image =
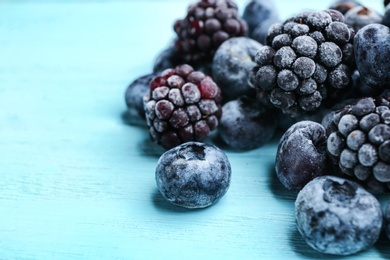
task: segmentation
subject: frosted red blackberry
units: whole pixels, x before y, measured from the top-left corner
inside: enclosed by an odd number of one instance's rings
[[[239,17],[237,4],[230,0],[199,0],[188,7],[187,15],[182,19],[176,21],[174,25],[174,30],[177,34],[177,38],[175,43],[175,47],[178,53],[182,55],[184,62],[193,65],[204,62],[211,62],[215,52],[220,45],[229,38],[241,36],[246,36],[247,32],[247,26],[245,21]]]
[[[190,65],[184,64],[173,68],[164,70],[161,74],[153,79],[150,84],[150,92],[145,99],[145,107],[146,120],[150,130],[150,136],[153,141],[167,149],[189,141],[203,141],[218,125],[219,119],[221,115],[221,91],[212,78],[199,71],[195,71]]]
[[[277,108],[290,117],[297,117],[316,113],[323,107],[329,107],[335,104],[352,87],[352,74],[355,69],[353,42],[354,31],[343,22],[344,16],[336,10],[323,10],[325,11],[303,12],[280,23],[276,23],[269,28],[266,43],[258,52],[255,60],[257,64],[253,69],[250,78],[250,83],[257,91],[260,102]]]
[[[390,123],[389,119],[390,111],[390,103],[387,99],[381,98],[362,98],[352,104],[346,106],[335,112],[326,125],[328,137],[327,144],[327,151],[339,171],[347,176],[349,176],[362,183],[371,190],[375,192],[390,192]]]

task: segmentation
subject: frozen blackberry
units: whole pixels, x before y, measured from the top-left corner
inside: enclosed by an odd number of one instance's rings
[[[174,24],[174,30],[177,34],[177,38],[175,44],[176,51],[183,57],[185,63],[195,66],[198,62],[211,62],[217,48],[226,40],[233,37],[246,36],[247,32],[247,25],[245,21],[239,17],[237,4],[230,0],[200,0],[189,6],[186,17],[178,20]]]
[[[377,193],[389,192],[390,188],[390,103],[387,99],[381,98],[373,99],[375,98],[360,98],[352,104],[346,106],[339,110],[334,112],[326,126],[328,138],[327,143],[327,151],[338,170],[342,173],[360,182],[370,190]]]
[[[353,42],[354,31],[343,22],[344,16],[336,10],[323,10],[325,11],[303,12],[287,20],[283,23],[276,23],[269,27],[266,43],[257,53],[256,64],[253,69],[250,78],[250,83],[258,92],[258,96],[261,103],[278,108],[285,114],[294,117],[305,114],[312,114],[316,112],[322,107],[331,106],[339,100],[342,96],[352,85],[352,74],[355,69]]]
[[[144,106],[147,123],[149,127],[151,139],[158,144],[168,149],[189,141],[203,141],[218,125],[222,110],[221,107],[221,91],[212,78],[199,71],[195,71],[190,65],[184,64],[173,68],[164,70],[161,75],[154,78],[150,84],[150,93],[146,94]]]

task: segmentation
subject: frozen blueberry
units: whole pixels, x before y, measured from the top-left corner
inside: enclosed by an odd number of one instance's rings
[[[385,209],[384,216],[384,221],[383,226],[385,231],[388,238],[390,239],[390,202],[387,202],[387,205]]]
[[[327,138],[325,132],[325,128],[320,124],[312,121],[304,120],[294,124],[285,132],[280,140],[277,150],[275,165],[276,175],[284,186],[291,190],[300,190],[311,180],[316,177],[329,174],[328,167],[329,163],[326,153],[326,142]]]
[[[381,91],[375,90],[377,89],[372,88],[366,84],[365,83],[361,78],[360,74],[358,70],[355,70],[352,75],[351,80],[352,78],[352,88],[351,88],[353,91],[351,96],[354,97],[358,98],[365,97],[372,97],[379,96]]]
[[[207,207],[217,202],[227,191],[230,185],[231,173],[231,165],[225,153],[216,146],[198,142],[187,142],[171,149],[162,154],[158,161],[155,174],[156,182],[158,189],[166,200],[176,205],[188,208],[202,208]]]
[[[383,90],[389,87],[390,77],[390,63],[388,62],[390,59],[390,30],[387,26],[379,24],[371,24],[365,26],[356,33],[354,44],[354,48],[356,64],[362,81],[369,86],[379,90]]]
[[[219,125],[218,132],[222,140],[231,147],[238,150],[248,150],[260,147],[272,138],[276,129],[276,118],[273,113],[262,107],[258,103],[247,97],[243,96],[235,100],[230,101],[223,105],[222,110],[222,114]]]
[[[183,60],[180,56],[175,50],[173,46],[174,43],[171,43],[171,44],[160,52],[156,57],[154,61],[153,67],[153,71],[155,74],[160,73],[166,69],[175,67],[178,65],[183,63]]]
[[[298,194],[295,204],[295,211],[296,223],[299,231],[306,243],[314,249],[322,253],[337,255],[350,255],[364,250],[372,246],[378,240],[382,227],[383,217],[381,206],[379,202],[372,194],[368,192],[356,183],[345,179],[333,176],[321,176],[310,181]]]
[[[171,43],[171,44],[160,52],[156,57],[154,61],[153,68],[153,73],[158,74],[162,72],[167,69],[176,67],[177,66],[185,63],[182,55],[180,55],[177,51],[174,46],[174,43]],[[194,69],[195,69],[209,75],[211,74],[211,63],[209,62],[200,62],[193,64]]]
[[[262,44],[265,44],[268,33],[270,27],[274,24],[280,23],[280,19],[279,19],[275,17],[270,17],[270,18],[264,21],[256,27],[251,35],[251,38],[257,41]]]
[[[362,28],[366,25],[376,23],[381,23],[383,18],[381,14],[380,14],[374,10],[373,9],[362,6],[356,6],[351,9],[345,13],[344,18],[344,22],[348,25],[352,27],[356,32]]]
[[[382,20],[381,24],[382,22],[382,24],[388,26],[389,28],[390,24],[390,5],[387,5],[385,9],[384,14]]]
[[[278,19],[279,14],[278,13],[276,8],[273,2],[272,1],[264,0],[252,0],[245,6],[244,11],[242,17],[246,22],[248,26],[248,36],[252,38],[252,34],[257,26],[261,25],[263,22],[269,19]]]
[[[141,123],[146,125],[145,117],[144,102],[144,96],[149,92],[150,86],[150,81],[157,75],[153,74],[148,74],[138,78],[131,83],[127,88],[125,92],[125,101],[127,108],[127,118],[130,123],[135,124]]]
[[[354,7],[357,6],[361,6],[361,5],[358,1],[352,0],[337,0],[331,4],[329,8],[330,9],[336,10],[343,14],[344,15],[350,10]]]
[[[256,64],[254,60],[257,52],[263,45],[254,40],[246,37],[235,37],[237,38],[232,38],[223,43],[217,50],[214,56],[212,67],[212,71],[213,79],[221,89],[223,94],[224,102],[234,99],[244,94],[253,95],[254,89],[249,86],[248,79],[250,72]]]

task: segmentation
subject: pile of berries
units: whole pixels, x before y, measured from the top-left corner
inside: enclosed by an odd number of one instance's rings
[[[237,150],[256,149],[269,141],[279,131],[283,131],[276,153],[275,168],[276,176],[288,190],[298,191],[295,207],[297,228],[308,245],[323,254],[350,255],[369,248],[376,242],[383,226],[390,238],[390,222],[390,203],[384,215],[375,194],[390,192],[390,65],[390,4],[385,0],[386,12],[382,15],[352,0],[336,1],[326,10],[302,12],[280,23],[273,5],[264,0],[251,0],[240,17],[237,6],[232,0],[199,0],[190,6],[185,17],[176,21],[172,27],[177,36],[173,45],[159,56],[152,73],[135,80],[126,90],[125,98],[130,117],[136,117],[147,126],[151,140],[166,150],[160,158],[156,171],[156,182],[164,198],[176,205],[191,208],[207,207],[215,203],[226,193],[230,183],[231,171],[229,160],[223,150],[206,142],[215,142]],[[214,130],[218,136],[210,136]]]

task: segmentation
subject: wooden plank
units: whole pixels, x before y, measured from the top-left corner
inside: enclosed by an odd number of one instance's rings
[[[181,258],[192,259],[287,259],[332,258],[315,252],[306,245],[296,230],[293,215],[293,205],[296,194],[285,190],[275,177],[273,169],[277,140],[255,150],[241,153],[226,151],[234,170],[229,192],[216,204],[204,210],[187,210],[170,205],[159,193],[155,185],[154,172],[161,148],[151,143],[144,127],[126,125],[121,116],[125,110],[124,92],[128,84],[137,77],[149,73],[155,56],[169,43],[173,36],[171,26],[175,18],[184,15],[188,1],[68,2],[4,2],[0,8],[0,221],[0,259],[177,259]],[[384,237],[378,245],[349,259],[384,259],[390,257],[389,241]],[[277,1],[278,6],[286,6],[283,12],[297,10],[296,4]]]

